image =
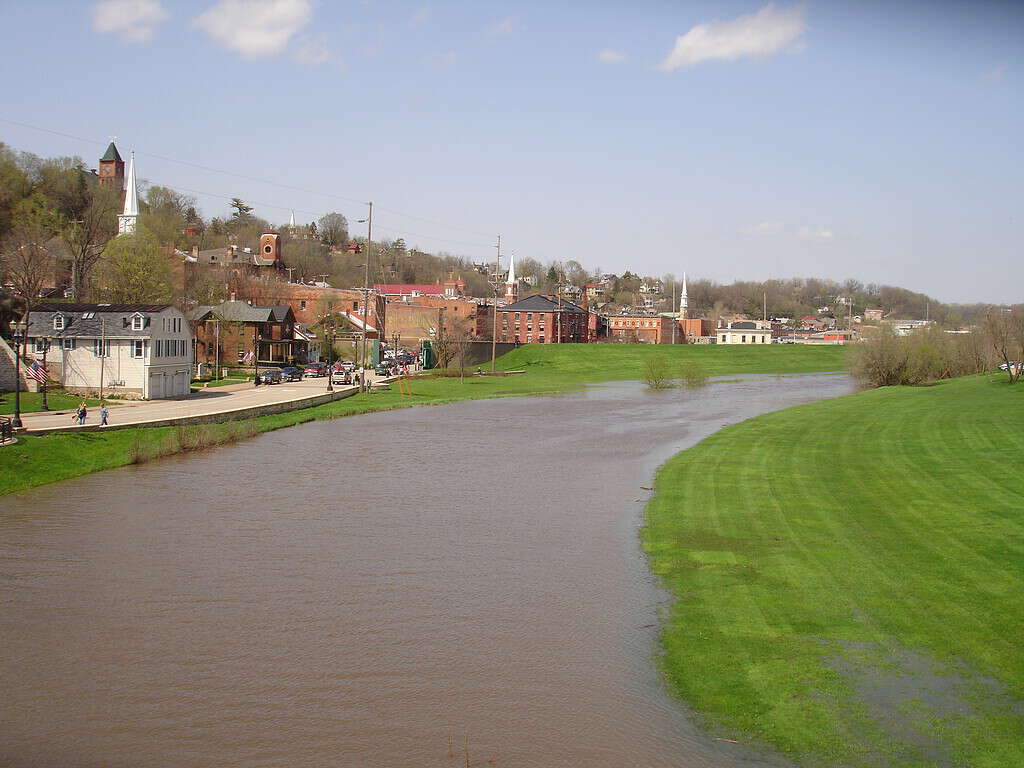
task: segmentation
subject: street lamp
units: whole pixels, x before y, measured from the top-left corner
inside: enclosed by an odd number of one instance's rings
[[[333,392],[333,384],[332,380],[333,376],[333,365],[331,361],[333,350],[333,334],[325,330],[325,336],[328,343],[327,358],[328,363],[327,376],[327,392]]]
[[[258,360],[261,343],[263,339],[262,332],[257,332],[254,328],[254,386],[259,386],[259,377]]]
[[[12,427],[17,428],[23,427],[20,411],[20,401],[21,379],[20,366],[21,368],[21,352],[20,347],[25,335],[22,329],[20,322],[16,322],[13,331],[13,339],[15,343],[16,370],[15,391],[15,409],[12,421]]]
[[[47,382],[45,376],[45,372],[47,369],[47,354],[50,348],[51,342],[50,338],[46,337],[39,340],[39,349],[41,349],[43,357],[42,363],[43,363],[44,378],[40,380],[39,387],[41,396],[40,405],[41,411],[48,411],[47,394]]]

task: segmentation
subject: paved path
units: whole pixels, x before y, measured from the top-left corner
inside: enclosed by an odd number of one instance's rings
[[[255,387],[250,383],[204,389],[187,397],[149,401],[108,401],[110,425],[142,424],[169,419],[206,415],[307,398],[326,393],[327,379],[322,377],[287,383]],[[38,413],[21,414],[26,431],[59,428],[73,428],[72,419],[73,409]],[[99,420],[99,406],[88,408],[87,425],[97,426]],[[335,385],[335,392],[356,389],[351,386]],[[371,371],[367,379],[372,383],[374,376]]]

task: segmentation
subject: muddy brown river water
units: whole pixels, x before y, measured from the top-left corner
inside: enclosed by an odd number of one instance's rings
[[[219,449],[106,472],[0,499],[0,766],[302,766],[465,766],[467,738],[471,765],[517,768],[652,766],[774,766],[786,763],[766,753],[711,738],[667,691],[657,669],[657,621],[665,599],[646,567],[637,534],[654,471],[665,459],[723,426],[763,412],[851,392],[846,376],[743,377],[695,391],[650,392],[636,382],[597,386],[569,396],[481,401],[363,416],[291,428]]]

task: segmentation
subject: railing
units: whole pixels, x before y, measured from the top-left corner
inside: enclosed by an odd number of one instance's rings
[[[8,417],[0,416],[0,442],[10,441],[13,437],[12,420]]]

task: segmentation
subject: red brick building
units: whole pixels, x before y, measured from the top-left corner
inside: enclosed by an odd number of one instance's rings
[[[566,300],[537,294],[498,308],[498,332],[497,341],[517,343],[586,343],[590,340],[588,310]]]
[[[289,306],[253,306],[241,301],[229,301],[215,307],[197,307],[190,315],[195,337],[195,362],[216,365],[252,365],[256,360],[261,365],[280,365],[307,362],[308,342],[301,333],[296,333],[295,318]]]

